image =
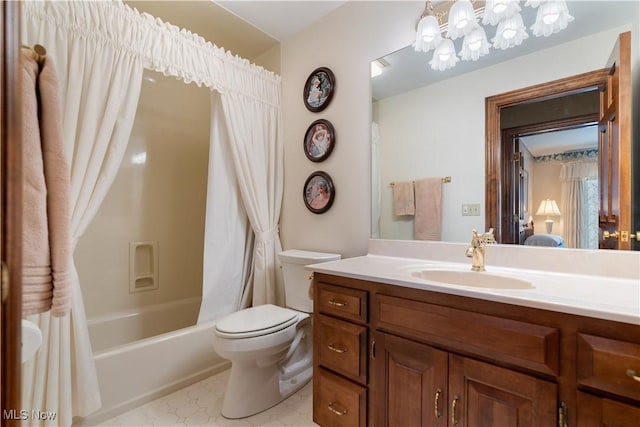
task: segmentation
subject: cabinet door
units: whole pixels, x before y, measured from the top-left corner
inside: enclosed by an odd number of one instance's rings
[[[447,371],[448,357],[446,352],[402,338],[382,333],[375,333],[376,346],[372,390],[375,390],[375,425],[392,427],[447,426],[446,412],[447,392]]]
[[[582,427],[635,427],[640,426],[640,407],[630,405],[599,397],[593,396],[582,392],[578,392],[578,401],[577,426]]]
[[[451,354],[449,358],[449,417],[450,425],[465,427],[496,426],[525,427],[534,427],[555,426],[557,422],[557,384],[543,380],[524,374],[475,360]]]

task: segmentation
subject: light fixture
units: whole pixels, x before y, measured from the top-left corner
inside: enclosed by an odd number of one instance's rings
[[[431,68],[442,71],[452,67],[458,62],[458,56],[463,60],[476,60],[489,53],[490,44],[487,40],[487,31],[483,26],[496,26],[495,36],[491,40],[493,49],[507,49],[522,44],[529,36],[521,14],[521,0],[457,0],[450,6],[445,5],[453,2],[442,2],[435,11],[432,1],[426,1],[426,6],[416,26],[416,39],[414,45],[416,52],[427,52],[435,48],[434,56],[430,62]],[[527,0],[524,6],[539,7],[536,22],[530,27],[535,36],[548,36],[565,28],[574,19],[569,13],[565,0]],[[464,37],[457,55],[455,46],[452,41]]]
[[[451,8],[449,12],[448,27],[447,36],[452,40],[454,40],[470,33],[477,23],[477,19],[473,7],[470,0],[457,0]]]
[[[465,36],[460,56],[462,60],[471,60],[475,61],[480,57],[489,53],[489,45],[485,31],[479,24],[475,29]]]
[[[551,0],[541,3],[539,7],[535,23],[530,27],[534,35],[547,37],[566,28],[569,22],[573,21],[574,17],[569,14],[568,8],[564,0]]]
[[[547,234],[551,234],[553,227],[553,221],[550,216],[561,216],[558,206],[555,200],[547,199],[542,201],[535,215],[544,215],[547,217],[545,223]]]
[[[452,40],[444,38],[435,50],[432,59],[430,63],[432,69],[442,71],[452,67],[459,61],[458,57],[456,56],[455,47]]]
[[[529,38],[525,28],[522,17],[520,13],[516,13],[511,17],[499,23],[497,28],[496,37],[492,40],[494,48],[501,49],[503,50],[509,48],[522,44],[524,39]]]
[[[502,20],[510,18],[516,13],[521,11],[521,7],[519,5],[519,0],[487,0],[482,20],[482,24],[495,26]]]

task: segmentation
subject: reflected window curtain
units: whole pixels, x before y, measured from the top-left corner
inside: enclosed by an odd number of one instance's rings
[[[252,258],[254,234],[250,225],[240,196],[228,133],[221,104],[220,95],[216,90],[211,93],[211,128],[205,226],[203,262],[203,294],[198,319],[198,324],[216,320],[228,314],[250,305],[251,301]]]
[[[381,181],[379,161],[380,153],[380,147],[379,124],[373,121],[371,130],[372,134],[371,138],[372,148],[372,203],[371,226],[371,238],[380,238],[380,224],[381,202]]]
[[[598,205],[598,163],[594,160],[566,162],[562,166],[560,175],[562,200],[560,209],[562,213],[565,245],[570,248],[597,248],[598,240],[597,215]]]
[[[46,47],[48,60],[53,60],[58,72],[62,105],[63,135],[71,172],[71,232],[73,249],[98,209],[114,179],[125,151],[133,124],[142,81],[143,65],[141,59],[129,50],[135,31],[123,16],[111,13],[110,3],[76,2],[25,2],[22,7],[23,25],[23,42],[32,45],[37,43]],[[28,317],[43,331],[43,344],[35,358],[23,365],[23,404],[25,409],[56,412],[57,416],[54,421],[46,421],[45,425],[71,425],[73,416],[87,416],[101,407],[99,388],[87,326],[79,279],[74,265],[72,272],[72,308],[69,316],[57,318],[45,313]]]
[[[252,306],[270,303],[276,304],[278,299],[277,288],[277,255],[281,250],[281,245],[278,228],[283,192],[283,145],[279,86],[265,88],[265,82],[258,76],[247,75],[237,77],[246,79],[247,91],[243,93],[226,91],[222,92],[221,98],[237,180],[244,205],[255,236],[253,256],[253,285]],[[274,93],[272,103],[265,102],[265,92]]]

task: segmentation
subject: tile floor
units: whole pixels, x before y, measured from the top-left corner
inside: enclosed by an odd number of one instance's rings
[[[230,420],[225,418],[220,414],[225,388],[228,380],[229,369],[218,374],[141,406],[114,418],[101,423],[100,426],[120,427],[129,426],[141,427],[152,426],[197,426],[252,427],[256,426],[287,427],[305,427],[318,426],[312,420],[312,386],[311,382],[286,400],[264,412],[241,420]]]

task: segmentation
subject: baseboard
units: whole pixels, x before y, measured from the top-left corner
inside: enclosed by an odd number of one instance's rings
[[[224,360],[219,363],[176,381],[155,389],[128,401],[109,408],[103,408],[92,414],[86,417],[74,417],[72,427],[88,427],[95,426],[105,421],[118,416],[128,411],[195,383],[230,368],[230,361]]]

